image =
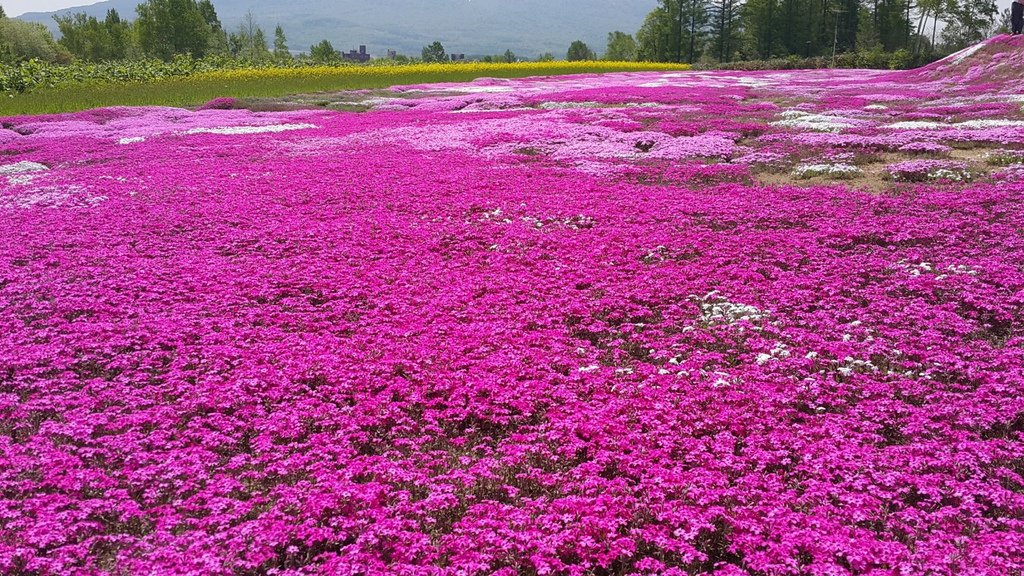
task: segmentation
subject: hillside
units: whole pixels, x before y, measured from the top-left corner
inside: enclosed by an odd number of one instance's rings
[[[1007,90],[1020,93],[1018,85],[1024,63],[1024,37],[1000,34],[918,69],[893,73],[893,79],[942,82],[949,85],[948,89],[961,93],[971,93],[976,91],[990,89],[993,84],[1003,85]]]
[[[304,50],[317,41],[327,38],[337,47],[346,50],[364,43],[373,55],[381,55],[391,48],[405,54],[418,54],[423,45],[439,39],[449,51],[474,55],[496,54],[511,49],[522,56],[533,57],[544,52],[563,54],[572,40],[582,39],[599,51],[603,50],[607,33],[614,30],[636,32],[647,13],[657,4],[654,0],[566,0],[557,4],[539,0],[522,0],[513,4],[499,0],[381,0],[371,3],[354,0],[296,0],[285,3],[278,0],[220,0],[215,2],[220,18],[228,29],[235,27],[250,9],[269,33],[277,23],[283,26],[293,50]],[[117,9],[123,17],[133,17],[138,0],[110,0],[92,5],[51,12],[28,13],[19,18],[46,24],[56,31],[52,15],[81,12],[102,17],[110,7]]]

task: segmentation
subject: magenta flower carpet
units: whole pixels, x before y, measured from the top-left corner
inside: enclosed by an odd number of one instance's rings
[[[631,73],[407,87],[365,95],[366,112],[250,112],[221,101],[204,109],[110,108],[65,116],[0,118],[0,573],[14,575],[762,575],[1021,575],[1024,561],[1024,41],[999,37],[924,69],[910,72],[842,71]]]

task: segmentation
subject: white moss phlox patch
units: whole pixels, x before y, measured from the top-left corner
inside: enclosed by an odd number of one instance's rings
[[[195,128],[182,132],[182,134],[202,134],[206,133],[210,134],[227,135],[243,135],[265,133],[278,133],[288,131],[304,129],[315,128],[315,125],[306,123],[300,124],[283,124],[260,126],[236,126],[205,128]]]
[[[787,110],[780,114],[782,119],[771,123],[774,126],[786,127],[824,132],[837,132],[847,128],[854,128],[857,124],[849,119],[837,116],[814,114],[796,110]]]
[[[834,163],[832,164],[813,164],[797,166],[793,171],[793,175],[799,178],[809,178],[819,176],[828,176],[842,179],[847,178],[852,178],[862,174],[862,170],[858,167],[850,164],[840,163]]]

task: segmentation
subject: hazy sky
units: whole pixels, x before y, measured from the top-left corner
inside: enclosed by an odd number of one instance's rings
[[[97,2],[101,0],[0,0],[0,4],[9,16],[16,16],[26,12],[48,11],[75,6],[89,5]]]

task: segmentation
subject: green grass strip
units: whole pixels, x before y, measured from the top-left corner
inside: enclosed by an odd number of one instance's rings
[[[283,68],[230,70],[200,73],[193,76],[144,82],[71,84],[56,88],[45,88],[9,97],[0,97],[0,116],[7,116],[70,112],[109,106],[195,106],[219,97],[250,98],[272,98],[290,95],[358,89],[384,88],[397,85],[420,84],[443,82],[464,82],[484,77],[519,78],[523,77],[606,72],[684,70],[689,66],[676,64],[621,62],[534,62],[509,64],[478,63],[458,64],[421,64],[415,65]]]

